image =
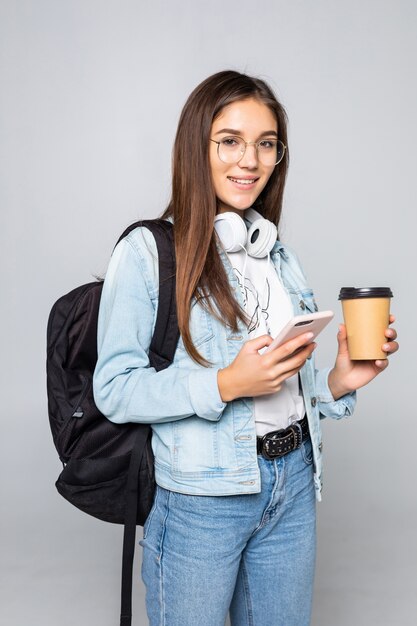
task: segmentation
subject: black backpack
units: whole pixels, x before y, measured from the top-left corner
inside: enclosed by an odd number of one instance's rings
[[[123,545],[121,617],[120,626],[130,626],[132,617],[132,577],[136,524],[143,525],[151,508],[155,489],[153,455],[151,445],[151,429],[149,425],[133,423],[115,424],[103,416],[94,403],[92,379],[97,357],[97,320],[103,281],[96,281],[79,287],[62,297],[54,304],[49,317],[47,331],[47,383],[49,419],[54,443],[64,467],[56,482],[57,491],[71,503],[83,511],[101,520],[125,525]],[[131,225],[121,236],[118,242],[139,226],[147,227],[154,235],[158,249],[159,265],[159,302],[155,329],[149,352],[150,366],[160,371],[172,364],[179,336],[175,297],[175,258],[172,223],[161,219],[141,221]]]

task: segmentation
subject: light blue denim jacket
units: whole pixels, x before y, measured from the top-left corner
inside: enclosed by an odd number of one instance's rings
[[[147,228],[137,228],[118,244],[112,256],[104,284],[100,306],[98,329],[98,359],[94,377],[94,396],[98,407],[113,423],[140,422],[151,424],[153,431],[152,444],[155,457],[155,472],[157,484],[167,489],[194,495],[226,495],[260,492],[260,476],[257,461],[253,398],[245,397],[226,403],[221,400],[217,383],[217,372],[231,363],[248,338],[247,328],[240,321],[238,333],[234,333],[196,302],[192,304],[190,326],[193,342],[201,354],[213,364],[210,368],[200,366],[189,357],[180,338],[174,361],[167,369],[157,372],[149,366],[148,352],[154,327],[158,302],[158,261],[155,240]],[[322,441],[320,423],[322,417],[340,418],[352,414],[356,398],[353,392],[335,402],[327,384],[329,369],[315,371],[313,354],[300,372],[301,383],[312,442],[316,494],[319,501],[322,487]],[[314,312],[317,306],[296,256],[288,247],[277,241],[271,252],[271,259],[291,298],[295,314]],[[235,274],[226,254],[218,248],[236,299],[243,305]]]

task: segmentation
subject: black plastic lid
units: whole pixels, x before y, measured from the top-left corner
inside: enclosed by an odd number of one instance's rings
[[[341,289],[339,295],[339,300],[344,300],[362,298],[392,298],[393,296],[391,289],[387,287],[373,287],[363,288],[345,287]]]

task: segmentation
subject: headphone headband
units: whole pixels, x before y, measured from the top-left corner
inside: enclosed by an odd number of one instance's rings
[[[214,227],[226,252],[233,253],[245,248],[249,256],[257,258],[263,258],[269,254],[275,244],[277,237],[277,228],[272,222],[261,217],[251,208],[246,211],[247,218],[253,222],[248,230],[244,221],[241,216],[232,211],[218,214],[215,218],[214,223]]]

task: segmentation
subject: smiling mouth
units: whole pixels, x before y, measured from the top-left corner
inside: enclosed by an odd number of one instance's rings
[[[235,178],[230,176],[226,177],[233,182],[244,185],[249,185],[255,183],[258,179],[259,181],[259,177],[249,178],[248,179],[244,178],[245,179],[239,178]]]

